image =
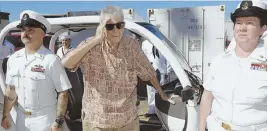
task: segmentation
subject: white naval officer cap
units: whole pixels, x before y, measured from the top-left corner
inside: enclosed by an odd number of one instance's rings
[[[61,40],[71,39],[70,35],[65,34],[65,35],[60,36],[60,40],[63,41]]]
[[[231,20],[235,23],[237,17],[251,17],[249,16],[258,17],[260,19],[263,24],[267,25],[267,7],[266,3],[261,0],[243,0],[242,2],[238,4],[237,8],[234,13],[231,13]]]
[[[26,10],[22,12],[21,11],[20,18],[21,22],[20,23],[17,27],[17,28],[21,28],[25,26],[28,27],[30,27],[41,28],[45,33],[49,33],[51,29],[51,26],[48,20],[44,17],[36,12],[30,10]]]
[[[243,0],[242,2],[238,4],[237,9],[242,8],[244,8],[244,10],[248,7],[258,7],[262,9],[267,10],[267,7],[265,2],[261,0]],[[252,5],[249,4],[252,2]]]

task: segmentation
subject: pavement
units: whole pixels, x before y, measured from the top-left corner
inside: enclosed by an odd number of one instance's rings
[[[162,125],[158,118],[156,117],[158,116],[146,117],[144,116],[146,113],[148,109],[147,99],[143,99],[140,101],[139,110],[140,126],[140,131],[166,131],[162,126]]]

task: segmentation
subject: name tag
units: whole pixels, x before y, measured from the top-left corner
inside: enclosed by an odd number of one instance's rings
[[[31,68],[31,71],[36,72],[42,72],[42,74],[45,70],[45,68],[41,65],[33,65],[35,66]]]
[[[44,73],[45,69],[43,68],[39,68],[33,67],[32,66],[31,71],[36,72],[40,72]]]

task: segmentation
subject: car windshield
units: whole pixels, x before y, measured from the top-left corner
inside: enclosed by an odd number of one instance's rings
[[[161,40],[162,40],[166,47],[169,48],[169,49],[176,57],[180,63],[182,67],[186,70],[190,71],[191,68],[190,67],[188,64],[188,63],[183,55],[179,49],[171,40],[167,38],[154,26],[150,24],[146,23],[136,23],[142,26],[151,32],[155,35]]]

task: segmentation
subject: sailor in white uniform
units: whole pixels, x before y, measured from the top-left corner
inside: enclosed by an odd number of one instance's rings
[[[0,47],[1,45],[0,52],[0,59],[3,60],[3,59],[8,57],[8,56],[12,54],[12,51],[11,53],[10,48],[5,45],[1,44]]]
[[[13,53],[15,49],[14,45],[7,40],[5,39],[3,43],[3,45],[9,48],[9,51],[11,55]]]
[[[0,72],[4,79],[4,70],[3,71],[2,73],[2,69],[4,69],[3,65],[3,64],[5,60],[3,59],[7,59],[14,51],[14,47],[13,44],[12,44],[8,41],[5,39],[3,43],[3,44],[0,45],[1,46],[0,51],[0,62],[1,68],[2,68]],[[1,98],[0,103],[1,103],[0,105],[0,109],[3,109],[4,107],[3,102],[4,104],[4,95],[3,90],[2,90],[0,92],[0,100]],[[15,128],[13,127],[14,128],[11,128],[7,131],[15,131]],[[2,127],[0,127],[0,131],[4,131],[5,129]],[[14,126],[14,122],[12,121],[11,120],[11,124]],[[2,114],[0,118],[2,119]],[[3,89],[4,87],[3,88],[1,87]]]
[[[267,21],[267,5],[258,0],[253,1],[242,1],[238,6],[234,13],[231,14],[231,18],[234,24],[234,35],[236,43],[235,48],[226,51],[226,52],[215,57],[211,64],[208,76],[205,80],[203,85],[205,89],[202,97],[200,109],[199,131],[205,131],[205,127],[207,127],[209,131],[267,131],[267,63],[267,59],[265,54],[266,50],[264,46],[264,42],[260,39],[266,29]]]
[[[157,73],[161,74],[160,75],[160,85],[164,85],[166,81],[165,81],[166,79],[165,78],[167,74],[167,67],[166,60],[162,54],[161,56],[161,54],[148,40],[144,40],[142,43],[142,49],[145,54],[149,60],[152,64]],[[155,114],[155,95],[156,91],[153,86],[147,85],[147,89],[148,103],[148,111],[146,115],[150,115]]]
[[[50,32],[51,26],[47,19],[33,11],[27,10],[21,13],[20,15],[21,23],[16,27],[22,29],[21,37],[22,41],[25,45],[25,48],[21,49],[10,56],[7,65],[6,81],[7,87],[5,95],[3,119],[1,125],[6,129],[10,128],[10,111],[14,104],[17,109],[16,129],[19,131],[67,131],[67,126],[63,126],[65,113],[68,100],[68,94],[67,90],[71,88],[71,85],[59,58],[49,50],[43,46],[43,39],[46,33]]]
[[[71,52],[72,47],[71,49],[70,41],[71,39],[69,35],[64,35],[60,37],[60,39],[62,43],[62,47],[61,47],[57,50],[57,54],[62,60],[62,57],[68,53],[70,50]]]

